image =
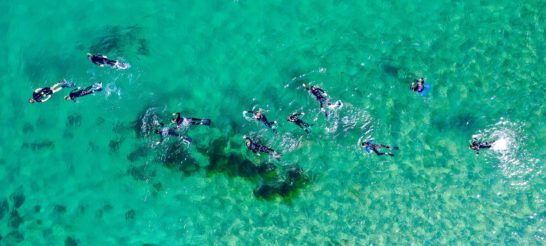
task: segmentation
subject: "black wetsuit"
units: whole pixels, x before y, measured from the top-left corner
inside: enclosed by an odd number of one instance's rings
[[[161,142],[166,138],[170,136],[173,136],[182,138],[182,139],[187,141],[191,143],[192,139],[186,136],[180,135],[176,130],[176,128],[162,127],[164,128],[159,129],[157,133],[158,134],[160,135],[160,141],[158,142]]]
[[[293,122],[301,128],[303,129],[308,133],[309,133],[309,129],[310,125],[299,118],[297,117],[303,115],[300,113],[296,113],[298,114],[294,114],[290,116],[289,116],[287,120],[291,122]]]
[[[116,66],[114,65],[118,62],[117,61],[109,59],[102,55],[98,54],[95,55],[91,55],[90,58],[91,62],[97,65],[105,65]]]
[[[42,89],[37,92],[33,92],[33,99],[37,102],[42,102],[42,100],[53,94],[53,91],[48,87],[44,87],[46,88],[40,88]]]
[[[323,95],[326,92],[322,89],[317,87],[312,87],[310,90],[311,94],[315,96],[315,98],[319,101],[321,109],[322,108],[324,107],[324,104],[330,105],[330,104],[327,98]]]
[[[102,87],[97,87],[92,85],[82,89],[75,89],[71,91],[69,95],[70,99],[76,101],[76,98],[88,95],[98,91],[102,91]]]
[[[481,142],[473,141],[470,146],[471,149],[476,151],[476,154],[479,154],[480,150],[481,149],[486,148],[490,148],[493,146],[490,143],[486,142]]]
[[[373,151],[376,155],[380,156],[386,154],[390,156],[394,156],[394,154],[389,152],[385,152],[385,153],[379,151],[378,149],[381,148],[386,148],[391,149],[391,147],[387,145],[378,144],[374,144],[368,141],[368,142],[363,143],[362,146],[369,150]],[[399,147],[393,147],[393,149],[397,149]]]
[[[260,113],[260,116],[256,116],[256,112],[248,111],[246,112],[252,113],[254,118],[259,121],[263,123],[266,127],[270,128],[274,131],[272,132],[276,132],[277,131],[273,128],[273,124],[275,124],[275,122],[271,122],[267,120],[266,116],[264,114]]]
[[[416,92],[421,92],[425,89],[424,85],[425,81],[422,77],[421,79],[416,80],[412,85],[410,89],[411,89]]]
[[[211,120],[209,119],[190,118],[181,117],[181,114],[176,112],[177,118],[174,120],[178,127],[188,124],[193,125],[205,125],[210,126]]]
[[[274,152],[274,150],[266,146],[262,145],[252,142],[247,146],[249,150],[250,150],[255,153],[256,153],[260,152],[269,154]]]

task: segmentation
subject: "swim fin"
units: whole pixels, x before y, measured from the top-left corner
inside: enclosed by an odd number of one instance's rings
[[[210,126],[211,122],[211,120],[209,119],[205,119],[201,120],[201,123],[199,124],[204,125]]]

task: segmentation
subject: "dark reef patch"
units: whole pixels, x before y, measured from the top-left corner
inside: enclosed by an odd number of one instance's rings
[[[276,197],[280,197],[286,200],[291,198],[300,191],[299,190],[309,183],[309,179],[305,174],[302,168],[296,165],[292,165],[287,171],[283,180],[272,182],[267,182],[263,184],[254,190],[254,194],[256,197],[268,200],[272,199]]]
[[[66,127],[77,127],[81,126],[82,118],[83,117],[79,114],[75,113],[68,116],[66,122]]]
[[[167,148],[165,153],[161,154],[158,159],[161,160],[164,165],[169,168],[174,170],[181,171],[186,175],[190,175],[199,171],[200,167],[195,159],[193,159],[187,150],[185,144],[181,141],[171,141],[167,143]]]
[[[57,213],[62,214],[66,212],[67,210],[66,206],[58,204],[54,206],[54,211]]]
[[[128,170],[127,169],[127,174],[131,175],[134,179],[140,181],[144,181],[151,177],[153,177],[155,176],[155,172],[151,171],[146,168],[146,165],[143,165],[139,166],[130,166]]]
[[[133,220],[135,218],[136,214],[135,210],[131,209],[132,210],[128,210],[125,214],[125,219],[128,220]]]
[[[67,246],[77,246],[78,244],[77,240],[74,238],[69,236],[65,238],[64,245]]]
[[[114,139],[110,140],[109,145],[110,154],[111,153],[116,153],[118,152],[120,147],[124,140],[124,138],[120,138],[118,139]]]
[[[10,198],[12,202],[14,207],[17,208],[18,208],[24,204],[26,198],[25,197],[21,190],[15,192],[10,195]]]
[[[32,124],[28,123],[25,123],[22,129],[23,133],[27,134],[30,133],[34,132],[34,128]]]
[[[30,143],[23,143],[22,148],[29,148],[33,150],[34,151],[40,151],[44,149],[50,149],[54,147],[54,142],[50,140],[40,140],[42,141],[38,141]]]
[[[9,204],[7,199],[2,199],[4,200],[0,201],[0,220],[2,220],[5,215],[9,210]]]
[[[13,228],[17,229],[23,222],[24,224],[24,219],[20,216],[17,210],[12,210],[10,214],[10,216],[8,221],[8,225]]]
[[[147,157],[150,152],[150,151],[149,147],[145,146],[138,146],[137,148],[130,152],[127,158],[129,161],[134,162],[142,158],[143,158]]]

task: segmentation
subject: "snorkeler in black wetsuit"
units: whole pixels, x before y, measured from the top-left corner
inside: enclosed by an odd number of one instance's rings
[[[156,145],[161,143],[164,139],[170,136],[178,137],[182,139],[184,142],[188,143],[188,144],[192,142],[192,139],[189,137],[181,135],[176,131],[176,128],[163,127],[163,124],[159,124],[161,125],[161,128],[154,131],[154,133],[159,134],[160,138],[160,141],[158,141],[155,143]]]
[[[75,87],[74,83],[69,82],[65,80],[64,80],[57,83],[50,87],[38,88],[33,92],[33,96],[29,99],[29,103],[40,102],[40,103],[49,100],[54,93],[58,92],[64,88],[71,87]]]
[[[379,148],[385,148],[394,150],[398,150],[400,148],[396,147],[392,147],[387,145],[378,144],[374,144],[373,141],[369,140],[362,142],[362,147],[365,148],[366,151],[372,151],[377,154],[376,155],[380,156],[386,154],[390,156],[394,156],[394,154],[390,152],[384,152],[386,153],[380,152],[379,153]]]
[[[292,115],[287,118],[287,121],[295,123],[296,125],[305,130],[306,133],[310,133],[310,128],[309,130],[310,125],[299,118],[297,117],[300,116],[304,116],[304,113],[297,113]]]
[[[326,106],[330,106],[332,105],[327,97],[328,96],[326,92],[322,89],[318,87],[314,86],[309,87],[303,83],[303,87],[307,90],[313,95],[320,104],[321,111],[324,112],[325,116],[328,117],[328,113],[324,107],[326,104]],[[339,106],[341,105],[340,101],[338,101],[335,106]]]
[[[280,155],[281,157],[282,153],[279,153],[272,149],[266,146],[256,143],[246,136],[243,136],[243,140],[244,139],[246,143],[247,149],[252,151],[254,153],[259,156],[261,151],[261,153],[265,153],[273,157],[277,160],[280,160]]]
[[[267,120],[266,116],[259,111],[251,112],[253,111],[244,111],[243,113],[245,114],[250,113],[254,116],[252,117],[257,120],[262,122],[265,126],[273,130],[274,133],[276,133],[276,129],[272,126],[277,123],[276,122],[276,121],[271,122]]]
[[[485,148],[490,148],[493,146],[488,142],[480,142],[476,140],[473,140],[469,147],[471,149],[476,151],[476,154],[478,154],[480,153],[480,149]]]
[[[411,83],[410,88],[412,90],[416,92],[423,92],[423,91],[425,88],[424,83],[425,85],[425,78],[420,78]]]
[[[129,65],[125,63],[115,60],[110,59],[106,56],[99,54],[94,54],[88,53],[87,55],[89,60],[93,63],[101,67],[103,67],[106,65],[108,65],[114,68],[122,69],[126,69],[129,68]]]
[[[175,116],[175,118],[172,118],[171,122],[177,124],[178,129],[179,128],[183,126],[194,125],[203,125],[210,126],[211,122],[211,120],[209,119],[189,118],[181,117],[181,113],[179,112],[175,113],[173,113],[173,116]]]
[[[76,102],[78,97],[80,97],[92,94],[96,92],[102,91],[102,82],[98,82],[94,84],[83,89],[82,89],[79,87],[71,91],[69,95],[64,98],[67,100],[72,100],[75,102]]]
[[[94,54],[88,53],[87,55],[91,62],[102,67],[106,65],[115,66],[117,62],[117,61],[109,59],[108,58],[107,56],[104,56],[100,54]]]

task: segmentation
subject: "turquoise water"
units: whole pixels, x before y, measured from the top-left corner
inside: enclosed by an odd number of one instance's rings
[[[28,1],[0,1],[0,47],[5,53],[0,65],[0,113],[0,244],[5,245],[106,245],[297,244],[496,244],[544,244],[546,240],[545,172],[546,116],[545,22],[546,1],[422,1],[386,3],[375,1],[126,1],[81,1],[46,2]],[[187,129],[194,142],[188,147],[171,140],[154,147],[157,137],[142,131],[155,116],[167,123],[171,113],[179,111],[188,116],[212,118],[213,126]],[[35,88],[49,85],[64,78],[85,86],[101,80],[107,88],[102,93],[82,98],[76,104],[63,100],[66,90],[54,95],[47,103],[32,105],[26,102]],[[333,101],[340,100],[345,104],[325,119],[314,100],[300,85],[311,82],[325,89]],[[278,184],[300,168],[304,173],[288,196],[257,197],[253,192],[263,184]],[[242,137],[247,134],[285,154],[280,162],[246,151]],[[132,64],[128,71],[96,67],[85,58],[86,52],[99,52]],[[363,154],[358,141],[372,137],[379,143],[400,146],[394,157]],[[243,118],[242,110],[262,108],[270,120],[279,120],[279,134],[275,135],[257,123]],[[410,81],[424,75],[434,88],[425,98],[408,90]],[[310,136],[284,119],[295,111],[305,112],[304,120],[314,124]],[[477,155],[468,148],[469,140],[479,133],[484,140],[496,141],[494,147]],[[263,174],[254,167],[271,162],[277,169]]]

